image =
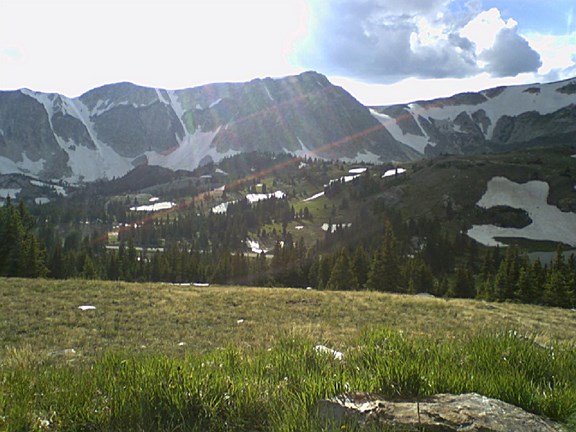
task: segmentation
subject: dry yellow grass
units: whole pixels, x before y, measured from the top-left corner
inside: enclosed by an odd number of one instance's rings
[[[401,330],[409,334],[426,335],[439,338],[464,336],[483,330],[516,330],[524,334],[535,335],[539,341],[576,341],[576,311],[527,305],[488,303],[477,301],[437,299],[369,292],[334,292],[279,288],[199,287],[162,284],[133,284],[117,282],[71,280],[65,281],[13,279],[0,279],[0,348],[27,348],[42,354],[55,353],[65,355],[64,350],[75,349],[74,358],[88,358],[107,349],[162,352],[172,354],[194,351],[203,352],[232,344],[244,347],[262,348],[287,335],[303,335],[338,348],[351,346],[364,329],[377,326]],[[96,310],[80,311],[79,305],[94,305]]]

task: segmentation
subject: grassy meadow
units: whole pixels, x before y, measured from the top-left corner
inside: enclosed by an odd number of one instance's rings
[[[476,392],[506,401],[569,425],[576,425],[576,311],[512,304],[440,299],[367,292],[332,292],[311,290],[150,284],[71,280],[0,279],[0,430],[179,431],[281,431],[334,430],[313,415],[316,401],[350,390],[374,392],[392,398],[414,398],[442,392]],[[318,343],[343,352],[343,360],[314,349]],[[95,310],[79,310],[82,305],[96,306]]]

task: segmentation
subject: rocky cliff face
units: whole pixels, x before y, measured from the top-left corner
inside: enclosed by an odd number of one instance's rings
[[[282,79],[259,79],[243,84],[216,84],[176,91],[141,87],[128,83],[113,84],[92,90],[73,100],[57,94],[43,94],[27,90],[0,92],[0,174],[15,172],[37,175],[43,178],[64,178],[74,181],[121,176],[136,166],[143,164],[157,165],[173,169],[193,169],[202,164],[241,152],[257,150],[289,153],[323,158],[368,161],[410,160],[419,156],[409,147],[400,143],[371,115],[369,111],[344,90],[334,86],[323,75],[310,72]]]
[[[0,92],[0,174],[21,173],[38,176],[44,179],[90,180],[118,177],[143,164],[186,170],[241,152],[253,151],[282,152],[302,156],[370,162],[404,161],[446,153],[464,154],[511,150],[528,146],[561,144],[576,141],[576,79],[551,84],[496,88],[477,93],[465,93],[448,98],[370,109],[362,105],[343,89],[332,85],[326,77],[313,71],[279,79],[257,79],[247,83],[214,84],[183,90],[167,90],[141,87],[128,83],[113,84],[94,89],[73,100],[57,94],[46,94],[25,90]]]
[[[373,108],[372,113],[390,131],[396,140],[410,146],[423,155],[434,156],[441,154],[467,154],[506,151],[533,146],[558,145],[576,142],[576,78],[570,80],[542,85],[538,84],[522,86],[504,87],[487,90],[477,93],[465,93],[437,100],[416,102],[406,105],[399,105]]]

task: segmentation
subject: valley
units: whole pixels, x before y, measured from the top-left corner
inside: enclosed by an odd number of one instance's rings
[[[125,430],[247,430],[247,424],[261,430],[325,430],[311,411],[320,398],[337,396],[350,387],[399,399],[445,392],[479,392],[569,425],[573,425],[574,385],[573,315],[576,304],[576,147],[573,140],[573,81],[536,86],[498,89],[394,107],[364,107],[316,73],[276,81],[266,80],[172,92],[120,84],[96,89],[75,100],[25,91],[0,95],[0,200],[0,318],[0,429]],[[20,102],[36,122],[33,127],[22,123]]]

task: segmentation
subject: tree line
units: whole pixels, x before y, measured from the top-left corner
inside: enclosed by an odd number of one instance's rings
[[[475,298],[491,301],[512,301],[570,308],[576,306],[576,260],[573,255],[568,259],[559,249],[551,263],[544,265],[538,260],[532,261],[517,247],[479,249],[478,244],[461,232],[452,237],[444,233],[439,222],[433,219],[404,220],[392,213],[382,222],[375,218],[368,222],[377,227],[364,237],[356,234],[353,229],[339,230],[310,247],[284,230],[276,234],[275,246],[268,254],[250,255],[238,249],[238,243],[244,241],[246,232],[261,218],[272,217],[285,222],[296,217],[285,200],[272,199],[252,206],[242,202],[230,207],[230,214],[200,218],[192,216],[152,223],[148,230],[173,230],[174,238],[185,232],[191,233],[190,242],[170,242],[160,252],[137,248],[135,240],[142,240],[142,228],[128,230],[121,240],[117,250],[106,250],[105,236],[96,232],[89,236],[82,237],[76,233],[60,239],[55,231],[38,235],[37,223],[22,203],[15,205],[9,200],[0,211],[0,275],[11,277],[79,278],[121,280],[139,282],[204,283],[288,287],[307,287],[330,290],[367,290],[406,294],[427,293],[442,297]],[[246,218],[245,211],[253,215]],[[202,240],[202,231],[207,237]]]

